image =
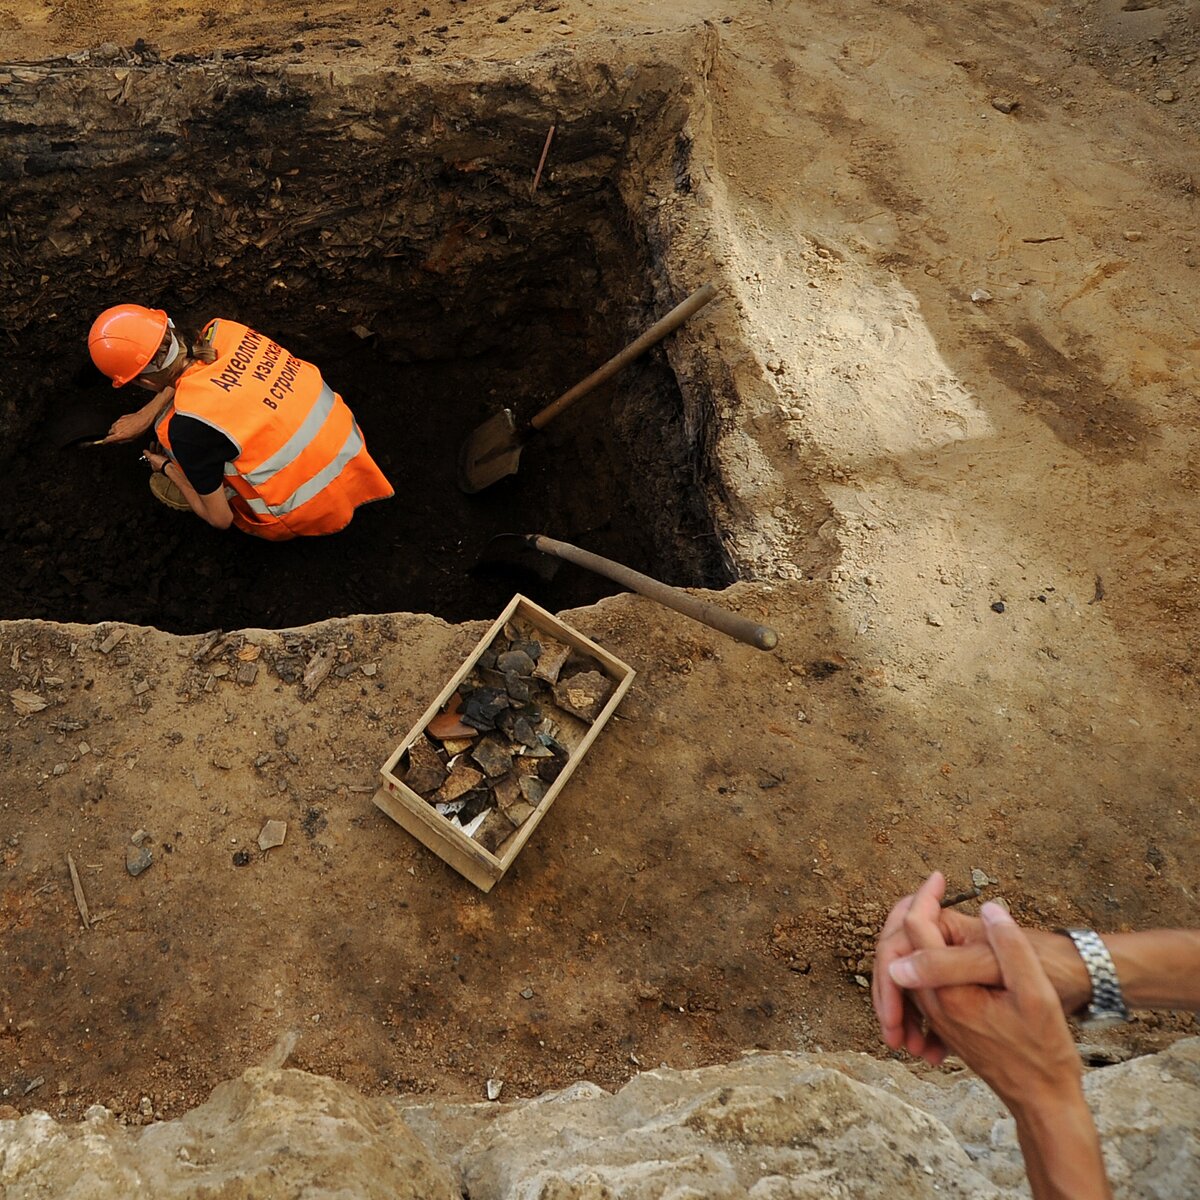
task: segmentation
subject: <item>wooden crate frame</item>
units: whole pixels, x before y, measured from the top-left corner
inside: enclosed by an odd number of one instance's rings
[[[372,797],[375,805],[482,891],[487,892],[501,879],[549,809],[628,690],[636,674],[634,669],[521,594],[515,595],[473,651],[382,766],[383,784]],[[462,828],[437,812],[433,806],[402,782],[395,770],[406,752],[441,710],[499,633],[516,617],[594,659],[616,685],[607,702],[530,817],[504,845],[503,857],[495,856],[463,832]]]

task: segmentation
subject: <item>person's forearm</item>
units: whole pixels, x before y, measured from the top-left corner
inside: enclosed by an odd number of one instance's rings
[[[163,466],[163,473],[166,478],[177,486],[187,501],[193,513],[209,524],[212,523],[197,492],[187,479],[182,470],[176,463],[169,461]]]
[[[1126,933],[1100,934],[1111,955],[1125,1000],[1129,1007],[1200,1010],[1200,931],[1162,929]]]
[[[1017,1131],[1034,1200],[1111,1200],[1111,1193],[1104,1166],[1098,1133],[1081,1090],[1067,1102],[1060,1101],[1045,1105],[1010,1105],[1016,1120]]]

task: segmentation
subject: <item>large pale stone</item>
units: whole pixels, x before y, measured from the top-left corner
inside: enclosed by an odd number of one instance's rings
[[[41,1112],[0,1124],[0,1195],[7,1200],[125,1200],[137,1196],[215,1200],[273,1200],[299,1196],[313,1200],[460,1200],[444,1167],[437,1166],[394,1108],[385,1101],[366,1098],[331,1080],[292,1070],[250,1069],[240,1079],[217,1086],[208,1101],[179,1120],[126,1129],[97,1105],[79,1126],[61,1126]]]
[[[256,1069],[216,1089],[209,1101],[182,1119],[141,1128],[122,1128],[100,1107],[78,1126],[61,1126],[43,1113],[0,1123],[0,1193],[5,1199],[120,1200],[140,1194],[173,1200],[356,1200],[383,1197],[415,1200],[639,1200],[1018,1200],[1029,1195],[1012,1120],[985,1086],[967,1070],[915,1073],[899,1063],[858,1055],[761,1054],[698,1071],[646,1071],[613,1095],[588,1082],[522,1102],[469,1105],[365,1099],[342,1084],[294,1071]],[[1194,1200],[1200,1193],[1200,1039],[1189,1039],[1157,1055],[1088,1072],[1084,1084],[1098,1123],[1116,1199]]]

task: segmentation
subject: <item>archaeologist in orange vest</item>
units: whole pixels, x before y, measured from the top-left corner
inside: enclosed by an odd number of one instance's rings
[[[105,310],[93,323],[87,344],[94,363],[119,388],[131,382],[156,394],[141,410],[121,416],[113,425],[105,442],[130,442],[152,429],[163,453],[148,449],[143,458],[177,488],[192,511],[217,529],[235,526],[257,537],[276,540],[338,532],[349,523],[358,505],[393,496],[393,489],[368,452],[355,419],[344,401],[324,382],[317,367],[298,358],[270,338],[239,323],[221,318],[208,322],[195,345],[187,348],[164,311],[125,303]]]

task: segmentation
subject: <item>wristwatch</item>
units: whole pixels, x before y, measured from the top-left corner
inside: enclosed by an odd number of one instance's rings
[[[1068,928],[1058,931],[1071,939],[1083,961],[1091,984],[1091,997],[1085,1011],[1084,1023],[1090,1027],[1128,1021],[1131,1015],[1125,1003],[1114,963],[1111,954],[1098,934],[1093,930]]]

